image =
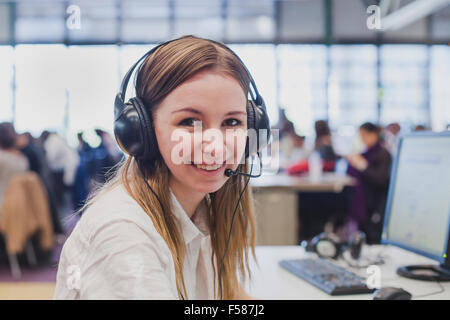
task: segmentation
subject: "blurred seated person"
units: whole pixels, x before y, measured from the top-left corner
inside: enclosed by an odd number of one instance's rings
[[[293,123],[287,118],[286,114],[285,109],[280,108],[279,111],[279,119],[277,123],[273,127],[272,125],[272,129],[276,129],[279,130],[279,138],[281,141],[281,139],[285,133],[289,132],[293,127]]]
[[[62,137],[56,133],[47,131],[43,131],[40,138],[45,154],[45,158],[49,168],[52,190],[56,203],[56,208],[60,215],[64,216],[68,211],[73,209],[66,195],[69,195],[75,182],[76,174],[79,163],[79,157],[77,151],[70,147]]]
[[[323,120],[319,120],[315,122],[315,131],[316,135],[315,144],[315,150],[318,151],[323,161],[332,162],[336,161],[339,157],[335,152],[332,145],[332,141],[331,132],[327,122]]]
[[[68,145],[66,141],[61,136],[54,132],[45,131],[41,134],[41,138],[45,152],[47,161],[51,171],[54,173],[61,173],[63,182],[65,186],[73,186],[76,171],[79,161],[79,157],[76,151]]]
[[[379,243],[381,236],[382,227],[384,216],[384,212],[388,188],[392,158],[388,150],[380,143],[380,127],[368,122],[361,125],[359,133],[366,149],[363,153],[350,156],[345,158],[349,163],[347,173],[356,179],[356,185],[350,196],[349,220],[346,226],[346,231],[347,237],[357,229],[364,231],[367,235],[367,239],[368,243]]]
[[[14,127],[11,123],[0,123],[0,210],[3,200],[4,192],[6,191],[9,181],[14,175],[26,172],[28,170],[29,166],[27,159],[16,147],[16,140],[17,136]]]
[[[303,152],[303,158],[298,160],[296,163],[291,163],[287,170],[288,174],[292,175],[296,175],[305,173],[309,172],[311,160],[309,157],[313,156],[315,159],[315,155],[318,154],[321,162],[322,162],[322,171],[334,171],[336,159],[337,160],[340,158],[334,151],[332,144],[331,132],[327,122],[323,120],[315,121],[315,128],[316,136],[314,150],[311,152]],[[304,137],[303,139],[303,145],[304,143]]]
[[[296,133],[294,126],[290,121],[290,124],[283,129],[282,135],[279,141],[280,161],[280,169],[286,169],[302,160],[306,159],[309,153],[305,145],[305,136],[301,136]]]
[[[80,166],[82,166],[85,172],[86,178],[89,187],[91,185],[91,181],[95,178],[96,172],[95,149],[91,147],[89,143],[84,139],[84,132],[81,131],[77,133],[78,145],[77,149],[80,159]]]
[[[39,145],[30,133],[28,132],[17,135],[16,146],[28,160],[30,170],[38,174],[46,190],[48,197],[52,221],[53,230],[55,234],[63,234],[63,229],[59,217],[56,200],[53,187],[52,186],[52,177],[47,163],[45,157],[45,153],[40,144]]]
[[[428,129],[423,125],[419,125],[415,126],[413,131],[415,132],[422,131],[427,131]]]
[[[398,138],[399,135],[401,130],[401,126],[397,123],[390,123],[390,124],[386,126],[382,133],[382,136],[383,140],[382,145],[392,154],[390,155],[395,155],[396,153],[397,144]]]
[[[84,133],[81,131],[77,133],[77,138],[79,143],[77,149],[80,156],[84,153],[89,152],[92,150],[92,149],[88,142],[84,140],[84,136],[83,138]]]
[[[110,171],[115,165],[119,163],[122,157],[122,153],[118,149],[117,145],[113,139],[110,134],[103,130],[98,128],[94,130],[96,134],[97,134],[101,141],[100,145],[94,149],[95,166],[94,173],[95,171],[94,180],[101,184],[105,183],[108,179],[108,175]]]
[[[42,165],[42,161],[41,156],[38,149],[33,142],[33,138],[29,132],[25,132],[27,133],[18,134],[16,138],[16,146],[21,153],[27,158],[29,165],[29,169],[41,176]]]

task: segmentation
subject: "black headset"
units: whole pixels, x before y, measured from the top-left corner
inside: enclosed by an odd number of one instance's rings
[[[348,242],[341,242],[339,238],[333,233],[323,232],[313,238],[310,242],[302,241],[301,246],[303,246],[307,252],[315,252],[319,256],[323,258],[327,258],[336,259],[342,255],[345,250],[349,250],[352,258],[356,260],[360,258],[361,252],[365,242],[366,242],[366,236],[364,232],[357,232],[353,234],[350,238]]]
[[[153,53],[159,48],[178,39],[174,39],[163,43],[153,48],[141,57],[129,70],[124,77],[120,89],[115,98],[114,109],[114,134],[120,148],[127,154],[134,157],[139,160],[144,160],[148,166],[152,166],[160,158],[160,154],[155,134],[151,112],[146,107],[139,96],[131,98],[125,103],[125,96],[127,87],[132,74],[140,62],[145,59]],[[259,93],[253,78],[238,55],[226,46],[218,42],[212,40],[208,40],[230,51],[234,56],[238,58],[248,73],[253,91],[249,90],[251,98],[247,104],[247,129],[256,129],[256,146],[250,150],[249,136],[247,138],[245,153],[245,158],[258,153],[261,149],[267,145],[270,135],[270,124],[264,100]],[[262,129],[267,130],[267,135],[259,136]]]

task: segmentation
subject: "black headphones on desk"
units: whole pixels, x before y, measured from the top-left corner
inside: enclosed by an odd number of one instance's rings
[[[160,44],[153,48],[141,57],[129,70],[124,77],[120,89],[115,98],[114,109],[114,134],[120,148],[127,154],[141,160],[145,160],[146,164],[150,165],[154,165],[160,154],[155,134],[151,112],[146,107],[140,97],[135,97],[131,98],[125,103],[125,96],[127,87],[130,79],[133,72],[141,61],[147,58],[159,48],[177,39]],[[264,100],[259,93],[253,78],[239,56],[226,46],[218,42],[212,40],[208,40],[226,49],[239,59],[249,75],[253,91],[249,90],[250,95],[252,99],[247,102],[247,128],[256,130],[256,138],[257,144],[251,151],[248,136],[245,151],[245,158],[257,153],[268,143],[270,135],[270,124]],[[263,129],[267,130],[267,136],[260,137],[259,132]]]
[[[339,238],[335,234],[323,232],[313,238],[310,242],[306,241],[302,241],[301,246],[304,247],[307,252],[315,252],[319,256],[323,258],[329,258],[336,259],[342,255],[348,249],[352,257],[352,258],[356,260],[360,258],[362,249],[366,241],[366,236],[364,232],[357,232],[353,234],[350,238],[348,242],[341,242]]]

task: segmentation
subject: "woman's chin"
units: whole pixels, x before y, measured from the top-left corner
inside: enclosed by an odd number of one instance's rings
[[[224,181],[204,182],[200,182],[192,186],[192,188],[198,192],[206,194],[208,193],[212,193],[217,191],[223,186],[226,181],[225,179]]]

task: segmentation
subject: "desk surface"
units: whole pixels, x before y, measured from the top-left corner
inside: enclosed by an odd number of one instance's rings
[[[344,175],[338,175],[334,173],[323,173],[320,179],[316,180],[312,180],[308,175],[304,176],[291,176],[284,174],[271,175],[267,174],[255,179],[251,179],[250,184],[255,189],[278,189],[296,191],[323,192],[341,192],[344,187],[354,185],[354,181],[352,177]]]
[[[250,266],[252,273],[252,280],[244,285],[247,291],[251,296],[260,299],[300,300],[305,299],[320,300],[331,299],[347,299],[370,300],[373,298],[373,294],[366,294],[343,296],[331,296],[298,277],[287,271],[279,266],[279,261],[285,259],[296,259],[313,255],[305,252],[303,248],[298,246],[260,246],[256,248],[256,254],[259,266],[259,269],[252,259]],[[400,266],[412,264],[436,264],[437,262],[393,246],[366,246],[362,253],[365,256],[375,257],[381,250],[386,263],[380,266],[381,276],[381,286],[384,287],[390,286],[395,287],[400,287],[409,292],[413,295],[413,299],[450,299],[450,282],[440,282],[445,290],[444,292],[421,298],[416,296],[442,291],[437,283],[414,280],[401,277],[396,274],[396,268]],[[366,269],[348,269],[362,276],[367,277]],[[338,265],[346,267],[345,263],[339,261]]]

